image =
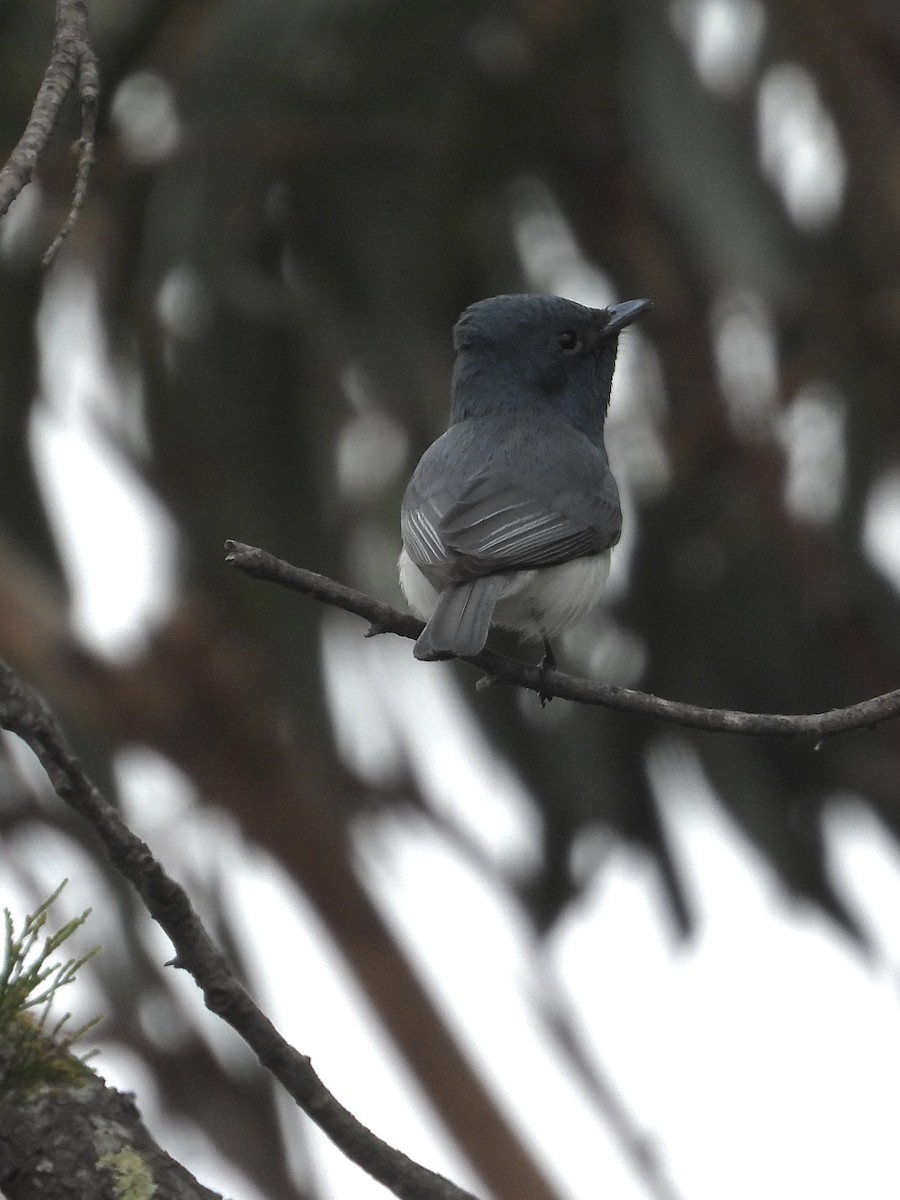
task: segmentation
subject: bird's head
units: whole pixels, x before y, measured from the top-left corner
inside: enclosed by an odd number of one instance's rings
[[[546,295],[502,295],[478,301],[465,310],[454,328],[454,344],[457,354],[454,371],[452,423],[468,417],[510,412],[535,404],[546,405],[593,438],[600,438],[609,400],[619,332],[651,307],[650,300],[629,301],[606,309],[592,309],[561,297]]]

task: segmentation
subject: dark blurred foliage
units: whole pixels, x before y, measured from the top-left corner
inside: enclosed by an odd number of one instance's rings
[[[900,9],[888,0],[779,0],[731,5],[765,17],[757,54],[718,89],[698,74],[683,27],[702,5],[573,0],[422,2],[418,0],[143,0],[96,2],[92,25],[106,93],[97,161],[87,208],[64,255],[95,273],[112,354],[140,372],[153,453],[134,461],[177,519],[187,598],[137,662],[115,666],[88,660],[66,645],[58,570],[23,436],[37,389],[34,323],[43,288],[38,259],[67,206],[76,110],[39,174],[46,201],[33,228],[0,261],[0,496],[3,518],[0,651],[47,692],[100,777],[111,749],[144,741],[179,763],[208,802],[224,805],[299,878],[382,1013],[408,1056],[428,1058],[418,999],[389,1016],[400,956],[355,883],[341,828],[360,804],[425,804],[405,770],[398,785],[374,790],[339,759],[322,694],[319,608],[227,571],[223,541],[232,536],[395,600],[396,513],[408,470],[445,421],[452,321],[470,300],[502,291],[540,290],[518,251],[517,213],[542,202],[569,226],[586,259],[608,273],[618,297],[652,296],[657,307],[642,329],[643,356],[659,355],[667,409],[652,420],[669,472],[651,488],[622,456],[634,558],[606,625],[642,649],[644,668],[625,680],[648,691],[701,704],[769,711],[822,711],[890,689],[900,678],[900,613],[895,592],[864,554],[862,534],[873,487],[898,461],[900,346]],[[580,832],[598,825],[650,849],[665,881],[676,929],[691,930],[689,892],[669,851],[646,760],[660,727],[612,713],[553,706],[545,719],[506,691],[475,693],[470,671],[457,678],[491,741],[530,787],[546,821],[543,867],[517,888],[536,929],[547,930],[577,893],[571,854]],[[685,734],[730,813],[770,861],[789,895],[815,902],[856,937],[853,921],[828,877],[818,817],[830,795],[857,792],[898,832],[898,724],[822,746]],[[279,1156],[259,1151],[272,1102],[264,1083],[239,1087],[200,1044],[167,1056],[134,1032],[139,990],[153,979],[150,961],[110,984],[116,1036],[133,1038],[158,1071],[171,1109],[188,1108],[272,1195],[291,1193]],[[806,67],[836,125],[848,175],[833,221],[797,218],[760,164],[759,96],[773,66]],[[786,504],[785,418],[799,393],[824,384],[841,400],[845,478],[824,476],[823,513],[799,513]],[[735,417],[721,360],[722,306],[749,294],[769,324],[777,357],[769,412]],[[19,4],[0,11],[0,144],[11,148],[23,124],[47,54],[49,5]],[[370,488],[340,487],[336,446],[350,428],[379,429],[394,421],[409,435],[405,461]],[[181,133],[169,154],[137,156],[111,117],[116,95],[131,96],[130,122],[170,95]],[[443,1055],[415,1067],[433,1096],[449,1093]],[[354,407],[347,382],[350,367],[366,394]],[[760,370],[765,351],[750,342],[748,372]],[[28,810],[12,803],[3,819],[8,830]],[[124,922],[135,920],[130,900],[120,895]],[[191,1087],[178,1079],[190,1054]]]

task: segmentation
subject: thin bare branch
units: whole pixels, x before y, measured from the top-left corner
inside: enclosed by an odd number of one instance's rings
[[[65,99],[76,82],[82,110],[81,135],[78,142],[78,164],[72,201],[66,219],[43,259],[44,266],[49,265],[73,227],[85,200],[89,175],[94,158],[96,119],[100,88],[97,60],[88,38],[86,0],[57,0],[55,30],[50,62],[46,70],[25,130],[0,173],[0,217],[6,214],[12,203],[30,181],[41,157],[46,150]]]
[[[875,726],[900,715],[900,689],[846,707],[813,714],[756,713],[704,707],[666,699],[648,693],[573,676],[557,671],[542,672],[539,668],[488,650],[464,660],[486,671],[485,687],[502,684],[519,686],[545,695],[655,718],[680,726],[711,732],[812,740],[817,746],[832,736]],[[372,624],[367,636],[389,632],[414,640],[424,627],[422,622],[362,593],[321,575],[290,564],[258,548],[229,540],[226,544],[226,562],[257,578],[273,582],[364,618]]]
[[[362,1124],[327,1090],[307,1058],[288,1044],[250,998],[207,933],[183,888],[168,876],[144,842],[129,830],[119,815],[88,778],[53,716],[0,660],[0,727],[16,734],[34,751],[59,797],[93,826],[117,870],[134,886],[151,915],[165,931],[178,952],[172,964],[188,971],[202,990],[207,1007],[235,1029],[298,1105],[349,1158],[403,1200],[472,1200],[470,1194],[391,1147]]]

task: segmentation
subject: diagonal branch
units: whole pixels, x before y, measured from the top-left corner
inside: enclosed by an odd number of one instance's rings
[[[188,971],[202,990],[207,1007],[233,1027],[299,1106],[349,1158],[403,1200],[472,1200],[470,1194],[391,1147],[356,1119],[325,1087],[307,1058],[287,1043],[246,992],[207,933],[183,888],[168,876],[144,842],[129,830],[113,806],[102,796],[85,773],[51,714],[20,682],[7,665],[0,660],[0,727],[18,735],[35,753],[60,798],[92,824],[117,869],[137,890],[149,912],[169,936],[178,953],[172,964]]]
[[[86,0],[57,0],[55,32],[51,56],[24,132],[0,172],[0,217],[6,214],[12,203],[30,181],[41,157],[45,153],[65,99],[76,82],[82,110],[81,135],[77,144],[78,164],[72,200],[66,219],[43,259],[43,264],[48,267],[73,227],[84,203],[91,166],[93,162],[97,110],[100,88],[97,60],[88,38]]]
[[[63,603],[48,580],[0,538],[0,651],[10,664],[81,723],[101,731],[117,745],[140,743],[157,750],[184,771],[204,800],[233,814],[247,836],[269,851],[302,888],[438,1117],[491,1195],[558,1200],[558,1191],[498,1102],[470,1055],[465,1053],[354,867],[339,803],[343,782],[299,730],[286,738],[284,710],[256,670],[246,668],[258,658],[244,638],[199,597],[183,600],[157,631],[146,653],[126,663],[104,664],[73,643]]]
[[[511,684],[546,695],[643,716],[650,716],[676,725],[711,732],[724,732],[744,735],[811,739],[817,746],[832,735],[870,728],[900,715],[900,689],[842,708],[811,714],[768,714],[702,707],[658,697],[652,694],[538,668],[489,650],[464,660],[488,673],[487,685]],[[423,622],[371,597],[321,575],[290,564],[258,548],[229,540],[226,544],[226,562],[257,578],[273,582],[357,615],[372,623],[367,636],[388,632],[415,640],[423,628]]]

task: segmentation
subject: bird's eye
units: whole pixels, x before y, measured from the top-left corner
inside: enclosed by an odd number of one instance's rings
[[[579,352],[582,347],[582,340],[574,330],[567,330],[557,334],[557,343],[564,354],[574,354]]]

